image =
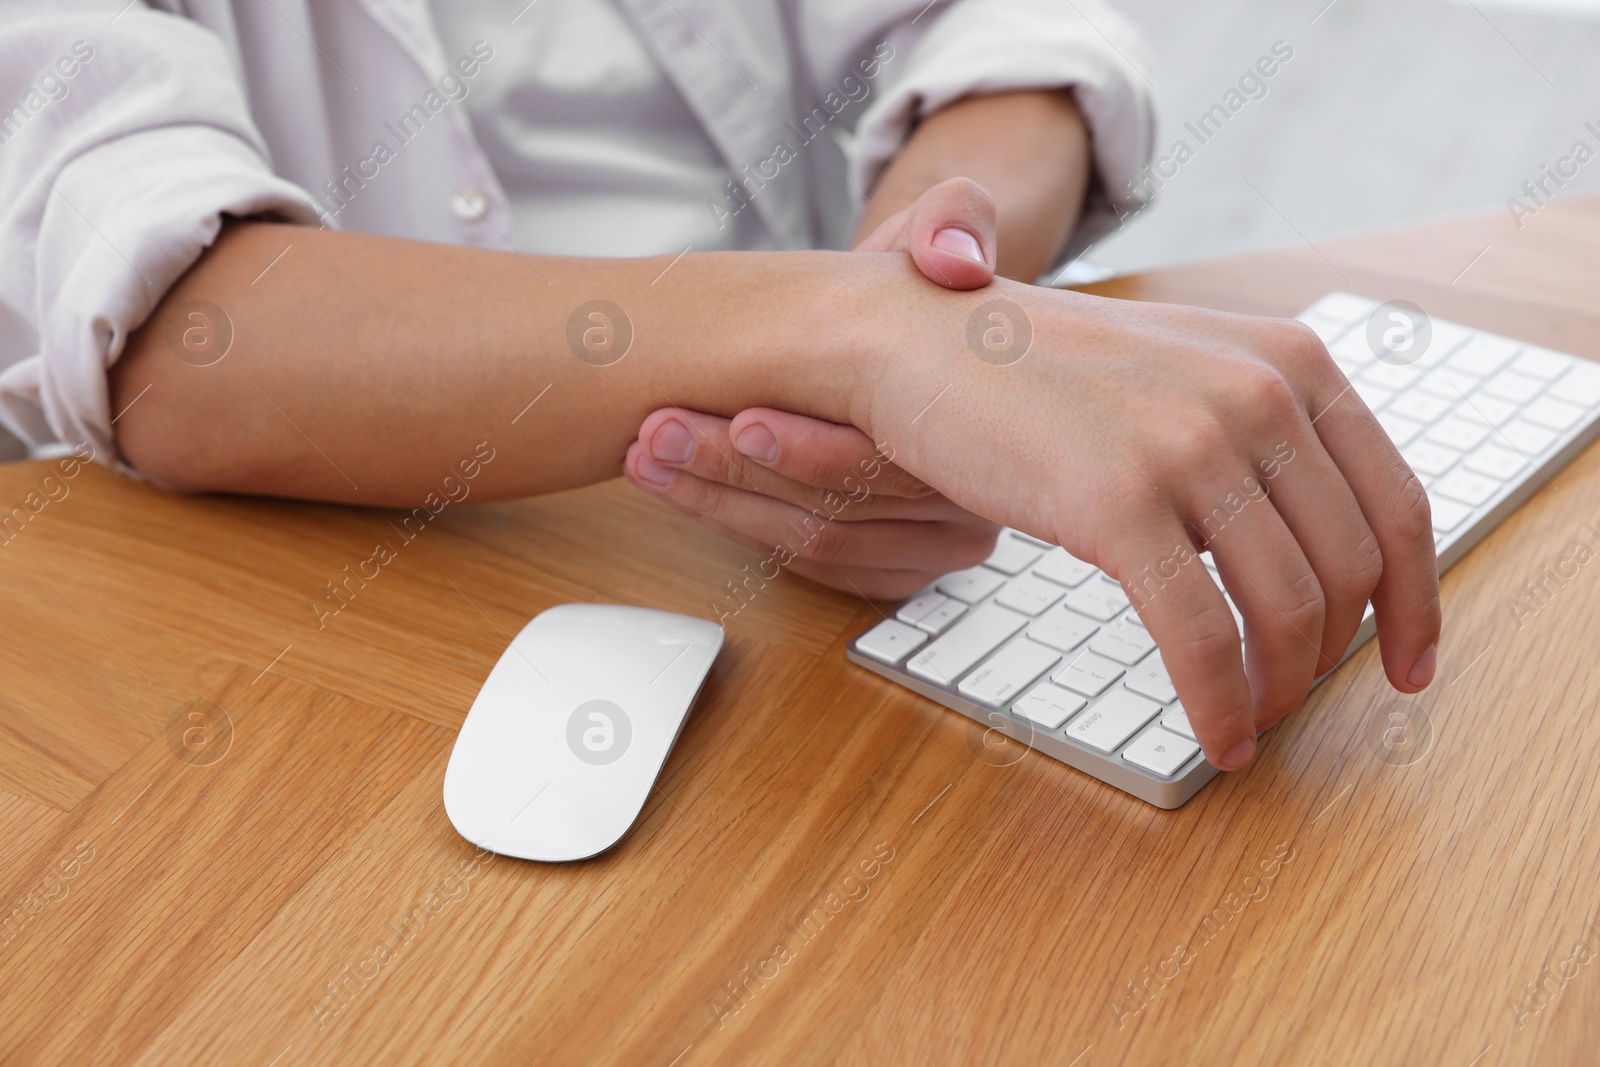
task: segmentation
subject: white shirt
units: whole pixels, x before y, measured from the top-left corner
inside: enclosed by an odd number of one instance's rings
[[[531,254],[641,256],[692,248],[699,251],[773,248],[776,240],[753,211],[743,212],[721,227],[706,202],[722,199],[728,166],[689,104],[652,55],[615,0],[537,0],[509,28],[504,0],[432,0],[431,8],[448,55],[467,53],[475,41],[504,38],[494,62],[484,64],[465,101],[475,136],[509,200],[510,237],[520,251]]]
[[[537,249],[565,247],[552,209],[530,207],[518,220],[489,153],[506,149],[520,156],[530,143],[495,121],[475,136],[471,97],[481,86],[493,93],[502,69],[534,64],[551,106],[605,109],[592,81],[569,97],[559,76],[573,58],[558,52],[523,55],[519,26],[538,9],[507,0],[504,29],[462,48],[441,41],[425,0],[0,0],[0,420],[35,448],[87,442],[102,458],[116,455],[105,373],[162,296],[215,238],[223,216],[271,213],[305,224],[504,249],[515,231]],[[1065,254],[1073,254],[1138,206],[1131,190],[1152,149],[1153,121],[1142,42],[1098,0],[618,0],[619,8],[713,146],[724,170],[722,195],[705,204],[706,217],[738,247],[844,247],[867,190],[918,118],[966,95],[1025,88],[1072,87],[1093,136],[1097,182],[1086,218]],[[592,223],[590,254],[678,253],[700,224],[629,208],[665,194],[641,189],[648,152],[617,166],[618,155],[641,147],[587,134],[580,120],[560,138],[586,202],[612,195],[640,225],[631,233]],[[676,181],[690,181],[694,161],[678,155]],[[534,166],[541,181],[553,174],[553,160]]]

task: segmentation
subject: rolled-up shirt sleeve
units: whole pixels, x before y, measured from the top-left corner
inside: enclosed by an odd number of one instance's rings
[[[225,216],[273,215],[296,222],[317,223],[316,202],[303,190],[273,174],[262,138],[251,121],[242,82],[221,39],[190,21],[134,5],[118,15],[115,4],[78,4],[65,13],[31,4],[0,6],[0,110],[0,138],[0,298],[5,313],[31,328],[36,350],[0,353],[0,417],[33,448],[89,444],[100,459],[116,459],[106,373],[167,291],[214,240]]]
[[[1071,91],[1091,133],[1094,171],[1084,216],[1054,265],[1059,267],[1143,206],[1137,178],[1152,156],[1155,135],[1154,90],[1147,73],[1150,66],[1142,37],[1130,24],[1098,0],[957,0],[933,5],[896,26],[885,27],[885,41],[898,52],[883,68],[878,94],[856,126],[850,161],[854,188],[868,191],[901,146],[916,121],[963,97],[1009,91],[1057,88]]]

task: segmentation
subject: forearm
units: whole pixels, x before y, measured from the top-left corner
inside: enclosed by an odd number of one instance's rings
[[[679,261],[540,258],[263,223],[233,224],[133,336],[110,377],[118,446],[130,463],[157,484],[185,491],[232,491],[370,504],[413,504],[483,440],[501,456],[473,482],[479,498],[505,498],[568,488],[614,476],[646,413],[672,404],[725,415],[761,403],[846,423],[861,371],[855,305],[891,278],[905,278],[903,257],[812,253],[688,255]],[[622,307],[635,335],[625,357],[605,367],[580,359],[569,346],[569,316],[595,298]],[[224,359],[206,367],[175,356],[168,326],[196,299],[224,308],[235,337]]]
[[[1046,271],[1078,222],[1090,180],[1092,159],[1088,129],[1068,91],[1031,91],[965,98],[923,119],[873,187],[856,235],[857,242],[932,186],[949,178],[968,177],[987,187],[997,204],[998,274],[1030,282]]]

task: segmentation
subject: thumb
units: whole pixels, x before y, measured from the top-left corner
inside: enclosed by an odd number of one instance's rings
[[[963,290],[982,288],[994,279],[996,258],[996,208],[993,198],[982,185],[968,178],[953,178],[931,187],[910,207],[905,233],[907,248],[923,275],[945,288]]]

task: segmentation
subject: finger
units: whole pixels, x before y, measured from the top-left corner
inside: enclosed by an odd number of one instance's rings
[[[908,208],[888,218],[883,219],[868,237],[853,247],[851,251],[866,252],[892,252],[902,250],[901,235],[904,231],[910,209]],[[866,210],[871,212],[876,210],[869,203]]]
[[[1319,677],[1339,664],[1360,626],[1368,602],[1382,574],[1382,556],[1377,541],[1346,481],[1313,432],[1290,433],[1269,459],[1257,464],[1262,476],[1257,485],[1268,494],[1268,502],[1282,518],[1316,576],[1326,602],[1321,646],[1316,670]]]
[[[948,571],[944,569],[923,570],[892,568],[868,568],[823,564],[778,553],[772,546],[707,516],[682,507],[668,498],[663,498],[671,506],[723,537],[747,548],[763,557],[753,569],[757,577],[765,581],[773,580],[779,572],[785,571],[840,591],[849,592],[871,599],[902,600],[924,589]],[[636,457],[639,446],[636,441],[629,452]],[[633,464],[625,462],[625,469]]]
[[[748,536],[703,516],[694,516],[700,523],[715,532],[758,553],[762,558],[753,569],[758,576],[771,580],[768,576],[785,571],[840,591],[851,593],[874,600],[903,600],[924,589],[946,572],[899,569],[867,568],[823,564],[797,558],[780,565],[773,549]]]
[[[1287,525],[1263,495],[1253,500],[1230,492],[1230,502],[1241,501],[1237,511],[1225,506],[1220,513],[1227,521],[1208,542],[1220,574],[1244,620],[1247,651],[1245,658],[1246,675],[1250,679],[1254,728],[1259,731],[1301,705],[1316,677],[1325,621],[1325,601],[1319,581]],[[1219,514],[1215,509],[1206,518],[1215,522]]]
[[[904,237],[907,248],[924,276],[949,289],[966,290],[980,288],[993,281],[996,258],[996,208],[993,198],[983,186],[971,179],[956,178],[939,183],[923,193],[912,206]]]
[[[829,565],[946,572],[980,564],[994,550],[994,531],[966,523],[889,520],[842,522],[823,508],[809,511],[765,495],[720,484],[678,470],[667,485],[658,484],[639,466],[646,458],[637,441],[630,449],[623,469],[631,482],[690,516],[719,524],[769,547],[787,549],[794,558]]]
[[[1324,367],[1321,372],[1322,388],[1312,393],[1312,422],[1327,452],[1342,473],[1378,543],[1383,569],[1372,595],[1385,671],[1392,685],[1403,692],[1418,692],[1434,679],[1441,626],[1441,605],[1430,507],[1425,490],[1370,411],[1333,367],[1320,341],[1306,328],[1299,342],[1310,355],[1301,357]]]
[[[1195,552],[1188,532],[1173,517],[1153,517],[1123,524],[1124,529],[1149,531],[1140,537],[1122,542],[1110,570],[1121,582],[1146,628],[1159,644],[1160,655],[1209,761],[1222,770],[1238,770],[1254,756],[1256,735],[1250,688],[1245,674],[1238,630],[1225,600]]]
[[[852,426],[845,426],[768,408],[750,408],[735,415],[728,430],[735,450],[775,472],[803,484],[850,492],[853,482],[866,482],[874,494],[913,498],[928,496],[935,490],[892,463],[893,448],[876,446],[868,436]]]
[[[798,481],[756,462],[735,448],[730,438],[730,420],[681,409],[661,409],[644,419],[639,438],[653,464],[688,472],[705,479],[777,498],[808,511],[821,508],[847,521],[897,519],[983,522],[939,495],[926,495],[915,499],[878,493],[879,484],[895,481],[920,485],[897,468],[884,464],[875,452],[868,452],[868,458],[852,463],[856,454],[835,451],[835,458],[818,457],[814,469],[817,485]],[[786,416],[798,424],[865,437],[853,429],[796,416]],[[668,484],[667,473],[647,465],[644,472],[658,483]]]

